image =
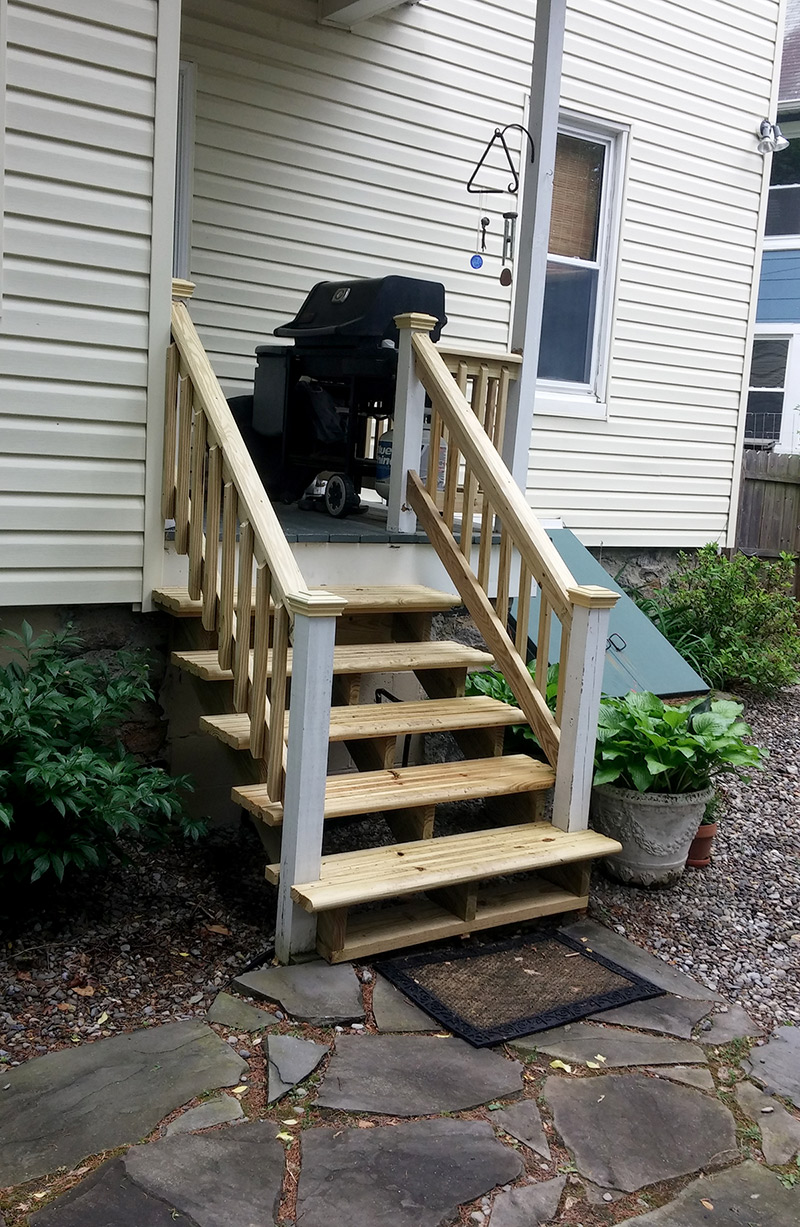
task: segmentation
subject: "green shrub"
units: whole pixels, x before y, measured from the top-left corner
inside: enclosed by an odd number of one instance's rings
[[[742,741],[752,730],[740,717],[744,707],[739,703],[726,700],[709,701],[701,697],[680,705],[668,705],[651,692],[630,692],[621,698],[603,697],[600,705],[595,756],[594,785],[613,784],[617,787],[674,794],[701,791],[709,786],[715,775],[761,765],[764,751]]]
[[[0,649],[12,658],[0,671],[0,864],[5,874],[34,881],[51,872],[61,881],[67,868],[82,869],[104,865],[111,856],[124,856],[124,838],[130,835],[153,842],[162,842],[178,831],[197,839],[204,825],[185,816],[180,795],[190,786],[187,777],[172,778],[161,768],[143,766],[114,739],[113,731],[137,703],[154,698],[147,679],[147,661],[144,653],[119,653],[117,676],[106,665],[80,658],[81,640],[71,631],[34,637],[30,625],[22,623],[22,633],[0,631]]]
[[[637,604],[710,686],[722,689],[744,684],[766,695],[797,681],[800,664],[800,632],[797,621],[798,606],[793,594],[794,559],[785,554],[777,561],[767,561],[739,553],[730,558],[720,553],[714,544],[707,544],[694,557],[681,553],[679,568],[651,598],[639,598]]]

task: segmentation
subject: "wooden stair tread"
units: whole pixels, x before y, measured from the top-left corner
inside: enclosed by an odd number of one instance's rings
[[[526,755],[502,756],[358,773],[350,773],[329,777],[326,785],[325,818],[330,819],[359,814],[388,811],[410,807],[544,790],[554,786],[555,774],[550,766]],[[251,784],[232,789],[232,800],[270,825],[279,825],[282,821],[282,804],[270,801],[265,784]]]
[[[462,645],[452,641],[428,641],[417,643],[392,643],[337,645],[334,649],[333,674],[351,674],[473,667],[490,667],[494,661],[490,653]],[[215,682],[232,680],[233,671],[219,667],[217,650],[173,651],[171,658],[173,664],[205,680]],[[268,651],[267,677],[272,676],[272,650]],[[292,667],[292,649],[288,653],[287,668],[290,675]]]
[[[318,952],[333,963],[365,958],[387,951],[449,938],[501,925],[517,924],[531,919],[588,907],[588,895],[575,894],[554,883],[533,875],[524,881],[494,883],[478,890],[475,918],[465,921],[432,900],[426,898],[404,899],[390,906],[349,915],[345,937],[342,945],[334,950],[318,939]]]
[[[454,698],[393,703],[379,703],[337,706],[331,709],[329,740],[335,742],[441,731],[504,727],[526,722],[521,710],[485,695]],[[250,719],[248,713],[227,713],[219,715],[202,717],[200,723],[201,730],[209,733],[236,749],[248,750],[250,742]]]
[[[621,844],[593,830],[565,832],[547,823],[525,823],[517,825],[355,851],[322,858],[319,880],[292,885],[292,898],[310,913],[411,894],[457,884],[588,860],[620,852]],[[279,875],[279,865],[270,865],[267,870],[268,880],[275,882]]]
[[[310,590],[330,592],[347,600],[346,614],[418,612],[444,612],[461,604],[460,597],[420,585],[362,585],[324,586]],[[153,590],[153,599],[156,605],[177,617],[200,617],[203,604],[202,599],[193,600],[185,587],[168,586]],[[255,609],[255,588],[252,600]]]

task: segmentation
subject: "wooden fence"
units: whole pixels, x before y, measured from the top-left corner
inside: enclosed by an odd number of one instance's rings
[[[800,455],[791,455],[751,449],[746,449],[744,453],[737,533],[736,548],[746,553],[772,559],[783,552],[797,554],[795,574],[795,594],[800,600]]]

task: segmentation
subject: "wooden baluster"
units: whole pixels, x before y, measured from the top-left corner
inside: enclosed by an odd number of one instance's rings
[[[493,441],[496,449],[502,453],[508,397],[510,384],[510,375],[507,367],[502,367],[498,390],[497,403],[493,433]]]
[[[475,504],[478,488],[477,479],[468,465],[465,465],[464,482],[462,500],[462,514],[460,538],[460,548],[462,554],[468,562],[471,556],[473,533],[473,524]]]
[[[540,605],[537,638],[537,650],[535,676],[534,680],[536,687],[542,695],[546,695],[552,619],[552,610],[543,589],[540,588]]]
[[[188,549],[189,521],[189,492],[193,398],[193,386],[187,374],[182,374],[180,386],[179,405],[179,425],[175,509],[175,549],[180,554],[186,554]]]
[[[250,522],[246,520],[240,524],[239,537],[239,553],[238,586],[236,609],[236,644],[234,674],[234,707],[237,712],[245,712],[248,708],[250,681],[250,650],[252,603],[253,561],[254,534]]]
[[[202,626],[209,631],[216,630],[220,523],[222,490],[222,450],[216,443],[209,448],[208,459],[205,557],[202,579],[203,606],[202,613]]]
[[[205,415],[200,409],[194,412],[194,424],[191,454],[191,484],[189,514],[190,519],[189,536],[189,568],[188,589],[191,600],[200,599],[203,572],[204,542],[205,471],[207,426]]]
[[[496,376],[492,376],[489,380],[489,384],[487,393],[486,412],[484,423],[484,428],[489,439],[496,445],[495,435],[494,435],[498,401],[499,381]]]
[[[560,728],[562,722],[565,694],[566,693],[567,663],[569,655],[570,639],[570,627],[562,624],[561,631],[561,638],[559,658],[559,674],[556,713],[556,721]]]
[[[451,433],[448,438],[448,446],[443,507],[443,520],[449,530],[453,531],[459,467],[460,469],[460,452]]]
[[[426,480],[426,488],[433,499],[436,501],[438,483],[439,457],[444,428],[440,417],[434,408],[432,412],[428,469]]]
[[[532,579],[531,572],[525,563],[521,561],[517,608],[515,644],[518,652],[527,663],[528,635]]]
[[[471,402],[473,411],[481,425],[485,428],[488,388],[488,366],[483,362],[479,368],[478,374],[473,383],[473,389]]]
[[[223,503],[222,559],[221,572],[218,638],[218,661],[221,668],[228,669],[232,668],[234,641],[234,593],[236,550],[236,532],[238,497],[232,481],[226,481],[224,486]]]
[[[260,759],[264,757],[266,742],[267,696],[266,691],[267,685],[271,614],[270,606],[271,584],[271,574],[267,565],[263,562],[257,566],[252,684],[250,696],[250,716],[251,724],[250,751],[253,758]]]
[[[284,785],[285,743],[284,723],[287,706],[286,700],[287,684],[287,658],[289,627],[289,616],[286,607],[281,603],[276,602],[274,614],[274,628],[270,698],[267,785],[268,793],[272,802],[283,800]]]
[[[458,362],[456,381],[461,392],[466,397],[469,374],[468,362],[462,360]]]
[[[164,442],[162,488],[162,515],[165,520],[174,518],[175,510],[176,457],[177,437],[177,413],[179,356],[177,347],[174,342],[168,346],[167,355],[165,390]]]
[[[501,524],[501,535],[499,555],[497,592],[496,609],[498,616],[504,627],[508,625],[508,618],[510,587],[510,574],[513,550],[513,542],[504,525]]]
[[[479,553],[477,578],[480,586],[487,593],[490,580],[491,558],[494,518],[494,512],[485,489],[482,498]]]

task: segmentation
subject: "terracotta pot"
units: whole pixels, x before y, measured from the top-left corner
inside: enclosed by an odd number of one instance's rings
[[[684,872],[689,845],[696,834],[707,805],[715,793],[712,787],[699,792],[679,794],[644,793],[604,784],[592,790],[591,825],[596,830],[622,843],[622,852],[603,860],[603,869],[608,875],[625,883],[643,886],[667,886],[679,879]]]
[[[711,856],[711,847],[718,828],[718,823],[701,824],[690,846],[687,859],[687,866],[695,868],[705,868],[710,864]]]

